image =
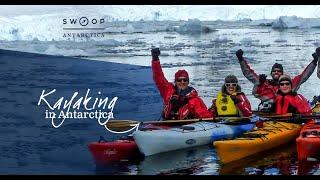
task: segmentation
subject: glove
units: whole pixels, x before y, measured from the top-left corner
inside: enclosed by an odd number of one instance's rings
[[[259,80],[260,84],[264,84],[262,83],[266,82],[266,80],[267,76],[264,74],[260,74],[259,76]]]
[[[318,57],[316,53],[314,53],[312,54],[313,58],[313,62],[316,64],[318,60]]]
[[[151,50],[151,53],[153,60],[159,60],[160,51],[159,48],[155,48]]]
[[[175,95],[173,95],[170,100],[171,104],[172,104],[172,108],[173,110],[177,110],[179,107],[179,96]]]
[[[233,100],[234,104],[238,104],[240,101],[239,99],[238,101],[237,95],[232,95],[229,97]]]
[[[240,50],[236,51],[236,55],[239,61],[242,61],[243,59],[243,53],[242,49],[238,49]]]
[[[319,46],[316,50],[316,53],[319,59],[320,56],[320,48]]]

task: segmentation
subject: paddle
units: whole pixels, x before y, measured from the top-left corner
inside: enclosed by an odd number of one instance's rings
[[[224,123],[232,123],[233,121],[236,123],[243,122],[245,121],[250,122],[250,117],[218,117],[216,118],[209,118],[197,119],[177,120],[173,120],[153,121],[147,121],[139,122],[141,121],[123,120],[111,120],[105,125],[107,128],[115,131],[120,130],[127,130],[139,124],[141,125],[144,124],[163,125],[173,126],[176,125],[182,125],[196,122],[205,121],[217,122],[224,121]]]
[[[305,114],[293,114],[289,113],[287,114],[275,116],[269,116],[269,118],[262,117],[261,116],[259,120],[262,121],[283,121],[295,123],[300,124],[305,122],[305,120],[315,119],[319,119],[320,118],[320,114],[319,113]]]
[[[251,118],[254,116],[248,117],[236,117],[232,116],[234,117],[223,117],[209,118],[195,119],[177,120],[172,120],[154,121],[146,121],[140,122],[142,121],[126,120],[112,120],[108,121],[109,126],[111,124],[119,125],[122,124],[135,124],[139,123],[150,124],[166,124],[177,123],[179,124],[196,122],[201,121],[213,121],[217,122],[221,120],[228,119],[231,121],[234,120],[246,120]],[[278,115],[260,115],[261,117],[268,118],[276,118],[287,117],[291,117],[292,115],[292,113],[286,113],[288,114]]]
[[[168,125],[170,126],[187,124],[196,122],[205,121],[218,122],[226,124],[233,124],[249,122],[253,122],[252,119],[257,116],[252,116],[250,117],[224,117],[208,118],[198,119],[178,120],[174,120],[152,121],[143,121],[143,122],[131,120],[111,120],[105,125],[108,129],[112,129],[114,131],[125,131],[139,124],[145,124],[164,125]],[[320,114],[318,113],[313,113],[309,115],[298,114],[287,113],[287,114],[280,115],[276,115],[272,114],[270,115],[264,114],[257,117],[261,119],[258,120],[267,121],[291,121],[296,123],[300,123],[304,122],[303,120],[311,119],[320,118]]]

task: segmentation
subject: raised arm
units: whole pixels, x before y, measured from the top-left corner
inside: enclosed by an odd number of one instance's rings
[[[160,52],[161,51],[157,48],[151,50],[152,58],[152,65],[153,79],[160,92],[161,96],[164,97],[167,92],[169,88],[167,87],[171,85],[171,83],[169,83],[165,77],[163,72],[162,69],[159,58]]]
[[[259,77],[252,68],[248,65],[247,61],[243,56],[243,52],[240,48],[236,53],[237,58],[238,58],[241,69],[243,74],[248,80],[254,84],[259,84]]]
[[[309,65],[304,69],[302,73],[297,76],[293,78],[292,83],[293,81],[293,91],[296,92],[297,92],[301,85],[302,84],[307,81],[307,79],[311,76],[315,69],[317,65],[318,59],[316,53],[312,53],[313,59]],[[320,52],[320,49],[319,50]]]

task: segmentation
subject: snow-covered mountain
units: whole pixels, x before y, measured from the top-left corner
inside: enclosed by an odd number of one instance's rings
[[[119,6],[115,5],[95,6],[86,5],[68,6],[42,6],[0,6],[0,16],[4,16],[9,17],[23,15],[33,15],[56,14],[68,15],[72,16],[79,15],[86,16],[90,15],[97,16],[109,16],[111,20],[127,20],[131,21],[146,20],[179,20],[198,19],[202,21],[209,20],[237,20],[245,18],[249,18],[253,20],[262,19],[274,19],[280,16],[291,16],[295,15],[299,17],[308,18],[315,18],[320,17],[320,6],[310,5],[297,6],[293,5],[286,6],[284,5],[208,5],[205,6],[201,5],[196,6],[192,5],[147,5],[141,6],[133,5]]]

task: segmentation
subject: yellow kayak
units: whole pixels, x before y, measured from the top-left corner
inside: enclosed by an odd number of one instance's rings
[[[215,140],[213,144],[216,149],[221,162],[225,164],[233,161],[238,160],[243,158],[278,146],[289,142],[295,140],[296,137],[298,137],[300,129],[301,129],[301,125],[290,123],[270,121],[264,122],[263,128],[258,128],[254,130],[244,134],[240,137],[232,140],[216,141]]]

